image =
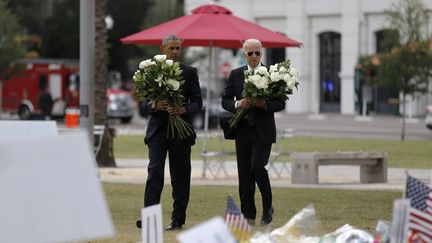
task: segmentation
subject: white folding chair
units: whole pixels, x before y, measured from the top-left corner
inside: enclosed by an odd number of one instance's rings
[[[101,149],[103,138],[105,130],[105,125],[94,125],[93,129],[94,139],[94,152],[95,158],[96,158]]]
[[[289,175],[290,173],[290,169],[288,165],[288,161],[290,156],[290,152],[288,151],[284,151],[284,147],[288,140],[294,136],[294,129],[286,129],[282,131],[278,131],[277,136],[277,141],[276,146],[272,146],[272,150],[270,154],[269,161],[269,171],[273,171],[276,175],[277,179],[281,177],[284,170],[286,170]],[[278,170],[277,166],[275,164],[276,162],[280,162],[281,166]]]
[[[222,172],[226,178],[229,178],[229,175],[225,167],[225,159],[227,155],[223,148],[223,144],[221,142],[221,134],[215,133],[207,133],[200,137],[203,139],[203,143],[200,155],[203,161],[203,165],[202,178],[205,179],[206,177],[206,171],[208,170],[215,180],[217,179],[219,174]],[[209,149],[209,144],[210,140],[214,142],[216,140],[216,147],[212,145],[212,149]]]
[[[232,150],[228,150],[225,145],[226,145],[227,140],[224,137],[223,133],[221,132],[216,132],[215,135],[219,142],[220,150],[224,159],[224,162],[227,161],[228,158],[236,155],[236,152]],[[223,164],[224,166],[224,163]]]

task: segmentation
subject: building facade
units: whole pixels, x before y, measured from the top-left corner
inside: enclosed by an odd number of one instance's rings
[[[359,104],[358,89],[356,92],[355,68],[359,56],[378,53],[382,40],[382,33],[388,27],[384,11],[389,8],[394,0],[263,0],[220,0],[214,2],[230,9],[235,15],[270,29],[284,34],[303,43],[303,48],[269,49],[265,50],[264,64],[269,65],[281,59],[289,58],[299,72],[301,85],[298,92],[293,95],[287,103],[287,112],[319,114],[329,112],[351,115],[359,114]],[[390,102],[399,99],[399,94],[391,87],[378,89],[362,86],[362,99],[372,112],[387,114],[399,113],[400,107],[396,102]],[[432,103],[431,91],[427,94],[408,98],[407,109],[414,116],[421,116],[425,114],[425,106]],[[208,0],[185,0],[185,11],[188,15],[191,10],[202,4],[208,4]],[[424,0],[427,6],[432,12],[432,0]],[[431,23],[428,30],[432,33]]]

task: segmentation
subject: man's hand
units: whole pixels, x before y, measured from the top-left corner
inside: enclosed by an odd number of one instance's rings
[[[252,104],[250,100],[246,98],[242,98],[244,99],[239,100],[237,104],[237,108],[239,108],[246,109],[246,110],[251,108]]]
[[[163,111],[167,111],[168,107],[168,102],[164,100],[158,100],[160,101],[156,101],[154,109],[157,110]]]
[[[181,115],[186,113],[187,111],[185,107],[174,107],[168,106],[167,110],[169,114],[174,115]]]

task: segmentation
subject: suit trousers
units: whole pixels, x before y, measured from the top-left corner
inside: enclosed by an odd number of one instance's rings
[[[160,138],[162,139],[153,139],[148,143],[149,155],[148,175],[146,183],[144,198],[144,207],[161,203],[160,199],[164,184],[164,169],[167,152],[169,159],[169,169],[171,177],[172,192],[172,196],[174,200],[173,209],[171,216],[171,220],[181,224],[185,224],[186,215],[186,211],[189,199],[190,192],[191,162],[190,158],[191,154],[191,146],[183,141],[177,140],[169,140]]]
[[[272,144],[260,142],[258,138],[255,126],[251,126],[246,123],[240,124],[240,125],[236,140],[236,150],[239,186],[239,192],[241,204],[241,210],[245,217],[249,219],[256,219],[256,210],[254,198],[255,194],[255,183],[257,184],[262,196],[262,200],[263,210],[269,210],[272,206],[272,192],[268,172],[265,167],[269,158]]]

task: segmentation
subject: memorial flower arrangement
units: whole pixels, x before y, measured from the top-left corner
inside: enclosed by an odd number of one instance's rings
[[[287,101],[289,95],[293,93],[295,87],[297,90],[299,84],[298,73],[295,68],[291,67],[289,59],[285,61],[270,66],[268,71],[266,67],[262,66],[255,70],[245,71],[245,78],[242,96],[251,100],[252,104],[261,99],[270,99],[279,98]],[[247,115],[248,111],[244,109],[240,108],[228,122],[231,128],[235,128],[241,120]]]
[[[166,59],[166,55],[155,55],[152,59],[148,59],[139,63],[139,66],[133,77],[134,83],[135,97],[140,101],[145,100],[154,105],[157,101],[163,100],[167,101],[168,105],[172,107],[179,107],[183,105],[185,101],[185,98],[182,94],[182,86],[185,82],[182,76],[182,71],[179,63],[172,60]],[[192,126],[183,120],[179,114],[169,114],[168,121],[168,126],[167,137],[183,139],[193,134]]]

